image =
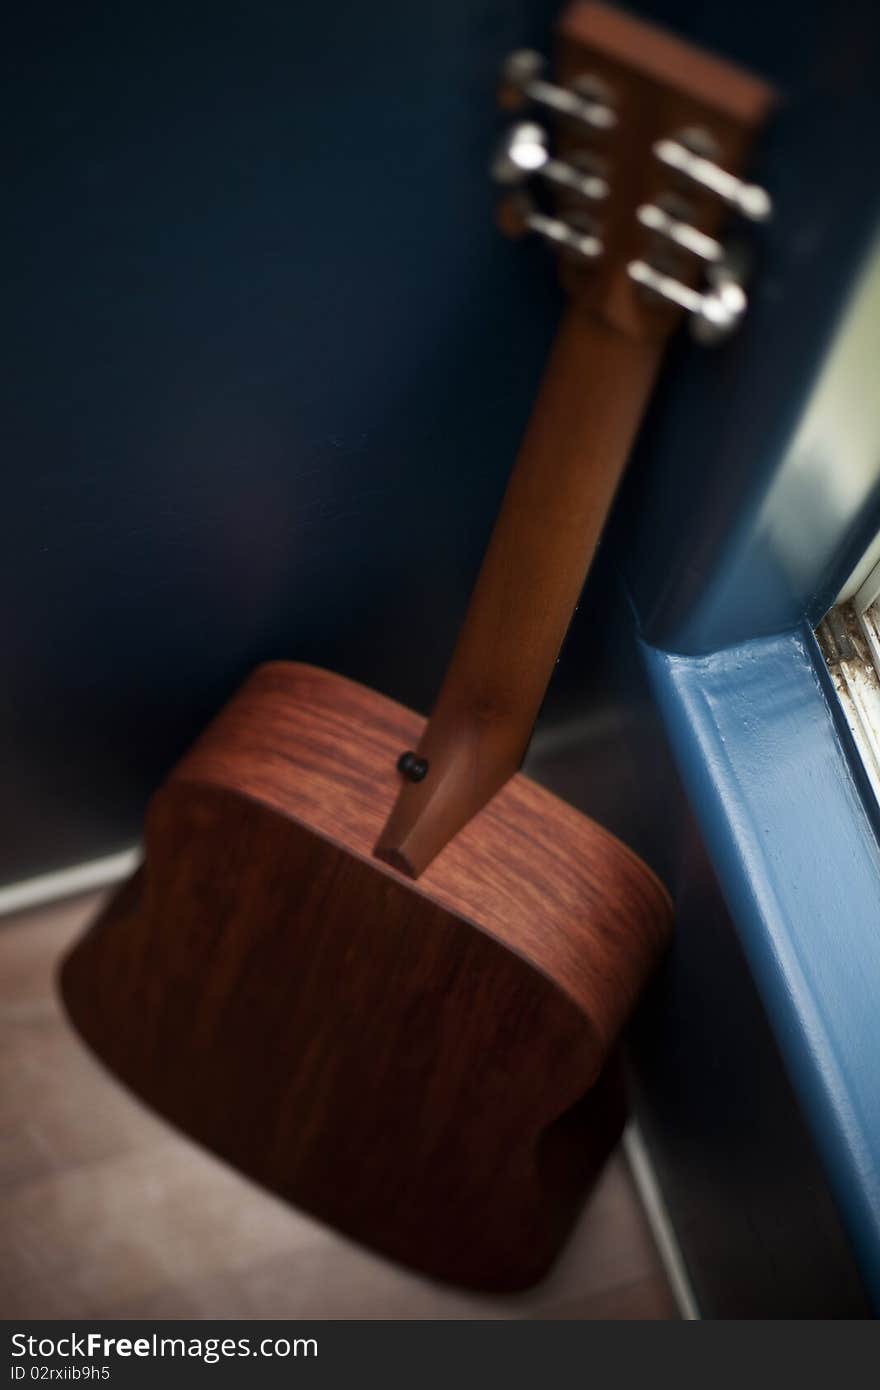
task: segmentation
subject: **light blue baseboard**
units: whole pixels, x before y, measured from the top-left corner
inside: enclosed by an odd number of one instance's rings
[[[815,1140],[874,1303],[880,1308],[880,847],[816,669],[808,635],[800,631],[755,641],[705,656],[686,657],[643,646],[645,661],[676,762],[788,1070]]]

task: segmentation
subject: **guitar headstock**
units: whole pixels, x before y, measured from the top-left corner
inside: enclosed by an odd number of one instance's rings
[[[717,235],[731,215],[759,222],[770,216],[770,199],[763,189],[742,180],[751,145],[773,102],[773,91],[762,81],[650,25],[604,5],[577,0],[561,16],[556,74],[547,76],[541,56],[527,51],[511,54],[504,67],[499,103],[518,114],[492,167],[495,178],[509,189],[500,209],[500,227],[510,235],[536,231],[559,250],[564,286],[582,306],[633,337],[666,337],[685,313],[692,316],[696,336],[707,342],[724,336],[737,324],[746,306],[745,293]]]

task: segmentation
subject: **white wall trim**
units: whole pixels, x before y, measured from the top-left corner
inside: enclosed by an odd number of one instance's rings
[[[681,1250],[647,1149],[637,1123],[631,1120],[624,1133],[623,1144],[637,1190],[640,1197],[679,1311],[683,1320],[700,1320],[700,1313]]]
[[[141,852],[139,847],[133,847],[118,853],[0,888],[0,917],[78,894],[112,885],[131,874],[140,862]]]

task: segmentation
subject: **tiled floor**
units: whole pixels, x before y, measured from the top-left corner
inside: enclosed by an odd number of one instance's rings
[[[0,1305],[3,1317],[432,1318],[666,1319],[677,1313],[623,1155],[614,1156],[557,1269],[537,1290],[516,1298],[484,1299],[439,1287],[375,1258],[257,1189],[165,1127],[119,1089],[82,1048],[61,1014],[53,984],[54,965],[68,943],[95,911],[101,897],[94,895],[0,920],[0,1233]]]

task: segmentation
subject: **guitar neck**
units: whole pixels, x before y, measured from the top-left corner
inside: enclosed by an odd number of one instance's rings
[[[509,194],[501,211],[501,226],[513,235],[536,231],[560,252],[563,284],[571,297],[440,694],[414,757],[401,767],[405,778],[374,853],[415,878],[518,769],[658,371],[666,341],[682,317],[689,314],[699,341],[716,341],[735,326],[745,309],[745,295],[715,234],[727,213],[762,221],[770,212],[769,196],[736,176],[773,99],[766,84],[666,33],[602,4],[576,0],[561,17],[559,67],[564,87],[544,81],[540,56],[527,52],[510,55],[501,100],[507,108],[550,109],[559,122],[552,156],[548,133],[532,118],[513,127],[493,168]],[[556,215],[547,213],[547,186],[552,190]]]
[[[375,850],[379,857],[415,877],[519,768],[654,381],[663,345],[658,339],[636,340],[573,306],[569,308],[561,326],[439,697],[416,752],[429,766],[422,782],[405,782]]]

